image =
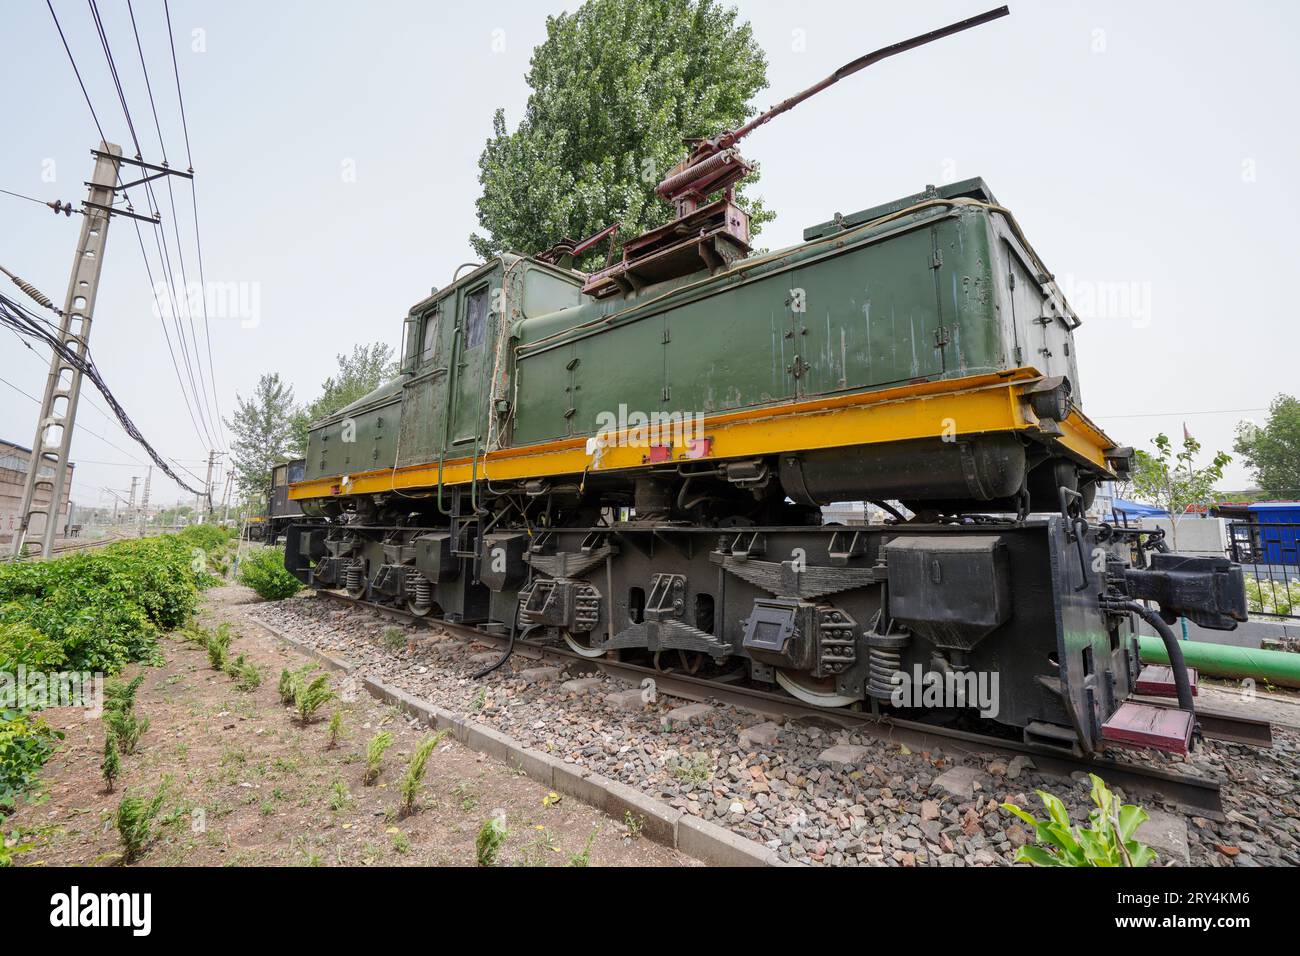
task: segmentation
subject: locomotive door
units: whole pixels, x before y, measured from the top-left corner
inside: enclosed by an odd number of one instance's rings
[[[451,443],[458,452],[473,453],[473,442],[482,439],[491,363],[488,307],[489,287],[485,284],[462,294],[459,309],[451,380],[452,416]]]
[[[1033,366],[1045,375],[1065,375],[1076,381],[1077,377],[1071,374],[1070,337],[1067,321],[1057,313],[1050,298],[1045,295],[1038,281],[1011,244],[1003,241],[1008,264],[1006,277],[1016,334],[1022,357],[1016,364]]]
[[[785,370],[793,378],[798,398],[936,379],[944,375],[946,353],[953,350],[955,314],[941,305],[940,289],[946,288],[952,268],[945,268],[941,243],[952,242],[951,227],[936,226],[914,230],[804,266],[786,274],[785,299],[790,324],[786,336]]]

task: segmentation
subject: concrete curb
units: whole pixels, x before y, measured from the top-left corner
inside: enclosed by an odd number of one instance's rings
[[[654,841],[673,848],[710,865],[728,867],[785,865],[772,850],[718,825],[695,818],[631,786],[566,763],[550,755],[528,748],[499,730],[446,710],[399,689],[365,676],[361,682],[372,696],[438,730],[448,730],[458,741],[519,771],[557,792],[584,802],[616,819],[639,820],[641,832]],[[302,643],[263,621],[254,621],[277,640],[339,672],[351,674],[356,667],[350,663]]]

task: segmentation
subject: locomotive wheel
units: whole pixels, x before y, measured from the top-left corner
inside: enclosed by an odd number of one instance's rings
[[[774,671],[777,683],[790,694],[802,702],[819,707],[844,707],[856,702],[859,698],[843,695],[836,692],[833,678],[817,679],[806,673],[783,670],[779,668]]]
[[[560,629],[560,634],[568,647],[581,657],[595,659],[605,656],[605,651],[591,646],[592,638],[590,634],[585,635],[581,638],[566,629]]]
[[[405,600],[405,607],[409,614],[419,617],[424,617],[429,615],[433,610],[433,604],[426,605],[422,607],[418,605],[411,599]]]

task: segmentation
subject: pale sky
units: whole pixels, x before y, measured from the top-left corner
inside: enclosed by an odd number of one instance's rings
[[[757,192],[778,215],[759,240],[767,248],[795,243],[805,226],[918,191],[926,185],[979,175],[1013,212],[1086,323],[1076,334],[1084,409],[1118,441],[1143,447],[1156,432],[1188,428],[1208,449],[1230,449],[1236,422],[1256,420],[1278,391],[1296,392],[1300,334],[1284,297],[1298,248],[1300,137],[1293,110],[1300,83],[1300,5],[1291,2],[1012,2],[1012,17],[870,67],[749,137],[745,152],[764,166]],[[310,400],[339,353],[364,340],[397,343],[406,309],[471,258],[477,160],[499,105],[513,128],[525,105],[528,57],[545,32],[545,15],[577,4],[174,0],[171,11],[193,155],[206,277],[235,294],[210,321],[217,402],[227,416],[263,371],[277,371]],[[4,139],[0,152],[0,189],[80,203],[97,135],[48,10],[42,0],[1,0]],[[141,430],[163,454],[202,474],[208,446],[191,425],[167,352],[134,229],[118,218],[110,232],[91,346],[101,371]],[[770,60],[769,86],[756,105],[773,104],[862,53],[996,6],[994,0],[925,2],[739,2]],[[62,301],[79,224],[33,203],[0,194],[0,263]],[[95,407],[83,402],[73,446],[78,504],[106,504],[144,470],[145,454]],[[131,142],[86,3],[58,0],[54,4],[108,137],[127,147]],[[132,0],[170,161],[183,169],[185,152],[160,0]],[[147,160],[161,159],[125,2],[101,0],[99,8]],[[43,389],[46,365],[1,332],[0,377],[35,396]],[[30,445],[37,405],[0,382],[0,436]],[[173,184],[190,280],[196,279],[188,185]],[[154,501],[174,501],[176,487],[155,472]],[[1247,487],[1248,472],[1234,460],[1223,487]],[[168,241],[174,245],[170,204],[162,199]],[[156,280],[159,260],[145,228]]]

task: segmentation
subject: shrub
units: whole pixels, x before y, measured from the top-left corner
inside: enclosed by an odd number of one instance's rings
[[[119,751],[115,734],[111,730],[105,734],[105,743],[103,759],[101,765],[101,771],[108,792],[112,792],[116,780],[120,774],[121,766]]]
[[[268,600],[281,600],[291,596],[301,589],[302,583],[284,567],[284,552],[282,548],[256,548],[245,555],[240,562],[238,576],[239,582],[250,587],[262,598]]]
[[[77,670],[116,672],[127,663],[155,658],[158,633],[183,626],[193,614],[197,604],[198,585],[204,575],[192,567],[187,548],[172,536],[115,543],[93,551],[42,562],[22,562],[0,565],[0,624],[7,630],[0,637],[0,657],[14,654],[5,647],[32,648],[24,653],[37,655],[39,662]],[[57,645],[62,650],[62,661],[53,648]],[[43,636],[34,641],[32,630]]]
[[[489,867],[495,865],[501,848],[506,840],[508,833],[505,822],[497,817],[493,817],[484,821],[476,837],[475,845],[476,851],[476,860],[479,866]]]
[[[366,767],[363,776],[363,783],[369,785],[375,782],[378,778],[381,763],[384,755],[393,742],[393,735],[386,731],[381,731],[372,737],[368,743],[366,753]]]
[[[63,734],[50,728],[38,718],[13,709],[0,709],[0,817],[13,810],[18,796],[32,785],[40,768],[52,752]]]
[[[399,792],[401,796],[401,812],[406,815],[414,811],[416,800],[426,772],[428,759],[434,749],[444,738],[449,733],[445,730],[437,733],[423,741],[417,748],[409,763],[405,773],[399,784]]]
[[[166,795],[167,781],[163,780],[152,798],[148,800],[140,796],[130,794],[124,795],[117,808],[115,815],[115,824],[124,847],[124,861],[129,862],[135,859],[151,842],[153,837],[153,823],[159,812]]]
[[[343,715],[342,710],[337,710],[331,717],[327,729],[327,749],[334,749],[337,745],[342,731]]]
[[[205,646],[210,666],[214,669],[226,671],[228,662],[228,651],[232,638],[228,624],[223,623],[214,631],[208,632],[205,638]]]
[[[241,654],[226,670],[234,679],[236,688],[243,692],[251,692],[260,686],[262,677],[259,668],[253,663],[246,661],[245,655]]]
[[[305,683],[305,678],[296,682],[294,690],[294,705],[301,721],[304,725],[311,722],[317,710],[335,696],[329,687],[329,679],[327,675],[321,674],[309,684]]]

